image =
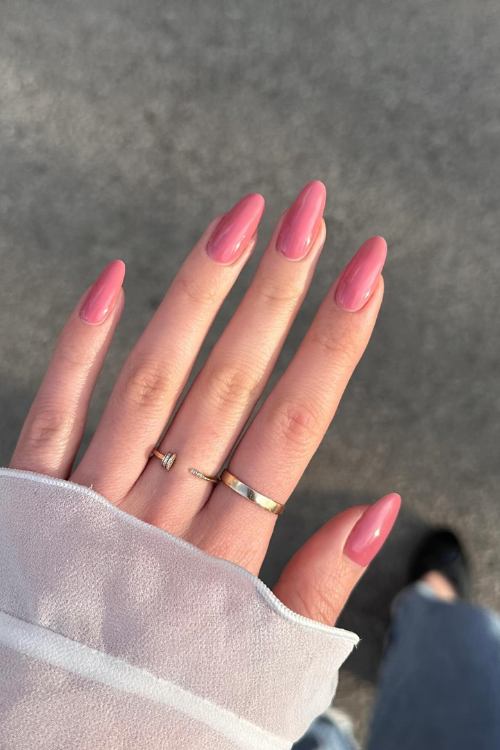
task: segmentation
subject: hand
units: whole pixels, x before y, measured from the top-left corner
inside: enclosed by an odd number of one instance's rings
[[[125,267],[121,260],[112,261],[82,297],[59,335],[50,364],[24,423],[9,466],[48,474],[91,487],[127,512],[183,538],[212,555],[223,557],[258,575],[278,516],[240,496],[222,482],[215,484],[193,476],[190,466],[212,476],[220,473],[268,380],[288,331],[308,289],[326,234],[323,216],[326,192],[322,182],[309,183],[279,222],[249,288],[174,417],[158,447],[161,452],[178,454],[170,472],[151,454],[170,419],[210,325],[254,247],[265,200],[259,194],[248,195],[223,216],[213,221],[181,266],[161,304],[125,362],[89,446],[77,466],[73,466],[83,433],[91,394],[124,306],[123,282]],[[295,356],[247,430],[230,461],[230,471],[247,484],[282,504],[287,502],[333,418],[343,392],[370,338],[383,296],[382,268],[386,257],[386,242],[375,236],[364,243],[325,298]],[[324,623],[334,624],[351,591],[389,533],[399,509],[400,497],[392,493],[371,506],[355,506],[330,520],[306,542],[285,567],[274,590],[277,596],[294,611]]]

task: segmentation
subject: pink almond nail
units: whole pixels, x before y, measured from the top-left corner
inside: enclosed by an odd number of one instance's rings
[[[395,522],[401,506],[401,497],[396,493],[391,493],[378,500],[364,512],[351,531],[344,546],[344,554],[350,559],[361,566],[366,567],[380,550],[388,536]]]
[[[238,259],[255,234],[263,213],[265,204],[263,196],[259,194],[250,194],[241,199],[233,208],[221,218],[207,244],[206,251],[210,258],[219,263],[228,264]]]
[[[376,282],[385,263],[387,252],[387,245],[385,239],[379,236],[375,236],[365,241],[345,268],[341,275],[335,291],[335,300],[338,306],[348,311],[354,312],[359,310],[364,306],[374,290]]]
[[[291,260],[300,260],[307,255],[317,234],[324,211],[326,199],[326,189],[323,183],[319,181],[314,181],[307,184],[302,190],[286,214],[276,242],[276,247],[286,257]]]
[[[122,286],[125,274],[125,264],[122,260],[118,259],[109,263],[103,270],[90,289],[80,309],[79,316],[83,321],[92,325],[98,325],[104,321],[112,309],[118,296],[119,291]]]

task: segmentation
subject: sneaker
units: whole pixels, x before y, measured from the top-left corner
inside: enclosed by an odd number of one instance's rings
[[[470,565],[464,549],[455,533],[449,529],[443,528],[430,531],[422,540],[415,552],[410,566],[409,577],[411,582],[417,581],[430,571],[437,571],[450,582],[459,597],[464,599],[468,597],[470,589]]]

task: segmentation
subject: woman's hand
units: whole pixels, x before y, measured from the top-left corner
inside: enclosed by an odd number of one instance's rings
[[[123,280],[125,268],[121,259],[111,262],[79,302],[59,336],[50,364],[23,426],[10,466],[48,474],[91,487],[127,512],[188,540],[209,553],[235,562],[258,576],[278,516],[242,497],[222,482],[215,484],[193,476],[191,466],[210,476],[220,474],[270,375],[287,334],[305,296],[325,240],[325,187],[320,181],[308,184],[279,222],[249,288],[177,412],[157,448],[163,453],[174,452],[178,455],[169,472],[151,454],[170,419],[210,325],[254,247],[265,200],[259,194],[248,195],[223,216],[213,221],[182,265],[158,309],[127,358],[90,443],[78,466],[73,466],[83,433],[91,395],[124,305]],[[329,426],[345,388],[369,340],[383,296],[382,268],[386,254],[386,242],[375,236],[364,243],[324,299],[311,326],[289,366],[256,415],[230,460],[230,469],[242,482],[285,505]],[[296,613],[333,625],[350,592],[388,535],[399,509],[400,497],[392,493],[371,506],[355,506],[330,520],[306,542],[287,564],[274,590],[277,596]]]

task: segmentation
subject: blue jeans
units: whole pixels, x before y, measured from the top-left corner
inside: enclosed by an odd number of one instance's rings
[[[500,747],[500,618],[494,613],[461,601],[448,603],[438,599],[424,583],[418,583],[402,591],[394,602],[392,622],[387,645],[380,671],[378,692],[366,750],[493,750]],[[330,724],[331,734],[327,737],[327,722],[319,716],[301,740],[293,746],[298,750],[353,750],[352,740],[337,726]],[[318,739],[317,728],[322,720],[321,733]]]

